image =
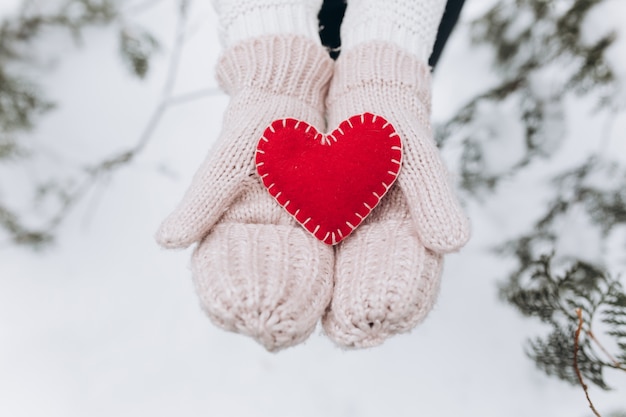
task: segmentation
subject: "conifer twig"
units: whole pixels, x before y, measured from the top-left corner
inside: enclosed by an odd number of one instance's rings
[[[582,310],[583,309],[579,308],[575,311],[578,317],[578,326],[575,333],[574,350],[574,368],[578,379],[585,393],[589,406],[593,412],[597,417],[602,417],[599,413],[595,408],[590,398],[588,391],[588,387],[585,383],[578,365],[578,361],[579,341],[581,331],[583,326],[583,321]]]

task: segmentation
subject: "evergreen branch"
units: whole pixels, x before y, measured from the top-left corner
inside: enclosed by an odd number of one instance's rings
[[[549,157],[555,152],[560,141],[559,134],[546,128],[546,121],[554,122],[558,117],[559,107],[569,96],[584,97],[602,88],[606,93],[600,99],[598,108],[610,108],[616,103],[615,88],[611,88],[616,81],[613,71],[605,56],[608,49],[614,42],[616,37],[612,32],[590,45],[584,38],[581,26],[593,8],[605,0],[564,0],[559,7],[543,0],[504,0],[497,3],[483,15],[471,23],[472,41],[476,44],[488,45],[495,53],[494,63],[501,76],[501,83],[479,94],[462,108],[445,124],[437,128],[436,137],[440,146],[477,121],[488,115],[491,107],[485,107],[480,104],[498,104],[511,97],[518,102],[514,114],[525,130],[525,153],[520,160],[512,162],[504,172],[491,173],[485,157],[486,140],[471,130],[466,135],[458,137],[463,149],[461,160],[461,186],[470,196],[479,200],[484,191],[494,193],[502,180],[519,174],[538,157]],[[546,91],[535,91],[534,79],[538,79],[551,89],[550,98],[546,100]],[[551,68],[558,69],[558,76],[547,79],[545,75]]]
[[[619,344],[619,338],[623,331],[626,340],[626,324],[620,324],[622,320],[615,314],[626,314],[617,311],[612,305],[621,305],[622,287],[618,281],[609,277],[603,270],[577,260],[560,275],[555,275],[551,268],[551,264],[554,254],[540,256],[535,260],[529,252],[528,246],[519,253],[523,259],[520,268],[510,276],[509,282],[501,288],[501,296],[526,316],[538,318],[552,327],[552,331],[548,336],[531,340],[529,345],[530,349],[527,353],[537,366],[549,375],[554,375],[573,384],[578,378],[567,370],[571,369],[566,352],[571,352],[573,348],[570,335],[576,327],[578,316],[571,311],[580,309],[580,313],[589,325],[588,329],[583,326],[584,333],[593,335],[579,344],[578,362],[580,372],[601,388],[609,389],[604,380],[603,369],[608,368],[619,369],[618,362],[597,340],[591,327],[594,317],[600,310],[604,314],[603,322],[609,326],[610,330],[605,332],[607,336],[618,338],[618,347],[626,353],[625,344]],[[607,357],[610,361],[603,360],[603,356]]]
[[[39,36],[45,28],[54,27],[68,29],[76,37],[80,34],[80,30],[89,25],[105,24],[109,23],[119,16],[116,8],[112,1],[108,0],[96,2],[92,0],[66,0],[56,13],[42,14],[33,9],[31,2],[25,2],[17,18],[4,20],[0,28],[0,57],[10,59],[25,59],[24,54],[20,51],[21,47]],[[69,8],[77,4],[82,4],[81,14],[68,13]]]
[[[575,333],[574,352],[574,368],[580,384],[584,390],[589,406],[593,412],[597,417],[601,417],[601,416],[594,406],[589,396],[588,387],[585,383],[578,365],[578,360],[579,342],[580,334],[583,326],[583,322],[582,309],[577,309],[578,322],[578,326]]]
[[[13,212],[0,204],[0,226],[10,233],[10,242],[17,245],[27,245],[37,248],[49,243],[52,241],[53,237],[49,230],[47,231],[42,230],[40,231],[29,229],[20,223],[17,215]]]

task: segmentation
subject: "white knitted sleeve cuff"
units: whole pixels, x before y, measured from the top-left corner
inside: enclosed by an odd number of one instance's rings
[[[434,45],[439,25],[445,9],[446,0],[351,0],[348,4],[341,30],[342,53],[360,44],[375,41],[389,42],[414,55],[422,62],[427,62]]]
[[[319,26],[317,16],[323,0],[213,0],[214,7],[218,15],[220,26],[220,39],[224,47],[227,47],[244,40],[265,35],[288,34],[305,36],[319,42]]]

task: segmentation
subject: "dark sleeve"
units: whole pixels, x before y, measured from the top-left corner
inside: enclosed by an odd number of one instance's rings
[[[320,36],[322,44],[330,49],[330,54],[333,59],[337,58],[339,54],[340,40],[340,27],[346,8],[346,4],[345,0],[324,0],[323,4],[318,15],[320,30]]]
[[[323,4],[318,16],[320,23],[320,36],[322,43],[330,49],[331,56],[335,59],[339,55],[340,39],[340,27],[346,8],[346,0],[324,0]],[[429,63],[434,69],[440,57],[447,41],[458,20],[462,8],[464,4],[465,0],[448,0],[446,6],[445,12],[439,27],[437,36],[432,55],[429,60]]]
[[[462,8],[464,4],[465,0],[448,0],[444,14],[439,26],[437,35],[433,51],[429,59],[429,65],[434,69],[440,57],[446,43],[458,20]]]

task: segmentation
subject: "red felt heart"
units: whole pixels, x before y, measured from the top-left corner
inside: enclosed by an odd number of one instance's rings
[[[256,157],[257,171],[269,192],[282,207],[319,240],[327,244],[336,244],[348,236],[369,214],[396,180],[401,166],[402,146],[400,138],[391,124],[381,117],[368,113],[346,119],[331,133],[326,135],[319,132],[312,126],[304,122],[289,118],[274,121],[265,131],[257,146]]]

